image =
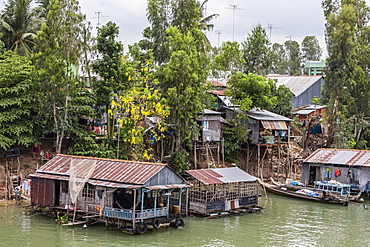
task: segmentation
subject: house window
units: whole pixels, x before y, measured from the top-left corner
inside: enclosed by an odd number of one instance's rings
[[[332,177],[332,168],[326,168],[325,171],[325,179],[331,179]]]
[[[90,188],[87,186],[85,186],[82,192],[82,196],[86,198],[95,198],[95,189]]]
[[[207,121],[202,121],[203,129],[207,130],[208,128],[209,130],[209,122]]]

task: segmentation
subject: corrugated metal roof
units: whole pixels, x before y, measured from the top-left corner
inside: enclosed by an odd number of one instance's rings
[[[160,190],[171,189],[182,188],[189,187],[189,185],[185,184],[173,184],[169,185],[159,185],[145,187],[148,189],[153,190]]]
[[[222,96],[225,95],[225,90],[211,90],[209,91],[213,94]]]
[[[106,181],[92,180],[90,179],[86,182],[88,183],[95,186],[100,186],[118,188],[138,188],[143,187],[139,185],[127,184],[118,183]],[[68,176],[62,176],[49,174],[37,173],[35,174],[30,175],[31,177],[47,179],[56,180],[70,181]]]
[[[319,149],[312,154],[303,161],[307,163],[330,164],[344,165],[353,166],[370,166],[370,151],[364,150],[340,149]]]
[[[249,111],[245,113],[245,115],[252,118],[260,121],[264,120],[265,121],[294,121],[291,119],[278,114],[266,110],[254,108]]]
[[[300,115],[307,115],[313,112],[315,112],[315,110],[305,110],[307,109],[303,110],[294,111],[293,114]]]
[[[64,155],[58,155],[37,170],[38,173],[45,173],[59,175],[69,175],[70,164],[72,160],[75,162],[86,161],[87,163],[82,162],[77,165],[79,171],[88,169],[91,164],[89,161],[97,161],[95,169],[90,179],[110,181],[131,184],[143,184],[146,182],[167,165],[159,163],[140,162],[120,160],[87,157]]]
[[[283,121],[261,121],[262,124],[265,129],[278,130],[287,130],[287,127],[285,122]]]
[[[277,80],[276,84],[278,88],[280,85],[284,85],[289,88],[292,93],[297,97],[298,96],[304,92],[314,84],[322,78],[322,76],[288,76],[268,75],[267,78]]]
[[[245,182],[256,181],[259,179],[236,167],[231,167],[229,168],[221,168],[209,169],[187,170],[186,172],[204,184],[208,185],[213,184],[222,184],[226,183]]]

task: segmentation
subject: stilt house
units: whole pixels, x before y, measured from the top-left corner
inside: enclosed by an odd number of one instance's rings
[[[186,212],[185,193],[187,186],[184,180],[167,165],[158,163],[140,162],[109,159],[73,156],[67,155],[58,155],[39,168],[32,176],[31,202],[36,205],[48,207],[58,211],[71,208],[83,214],[98,215],[108,225],[114,225],[138,233],[144,233],[149,227],[156,228],[165,223],[173,223],[177,226],[182,226],[184,222],[182,218]]]
[[[188,196],[189,204],[189,212],[197,214],[206,215],[241,208],[252,208],[256,206],[258,202],[258,178],[250,175],[237,167],[231,167],[229,168],[203,169],[193,170],[187,170],[185,173],[187,180],[191,185]]]

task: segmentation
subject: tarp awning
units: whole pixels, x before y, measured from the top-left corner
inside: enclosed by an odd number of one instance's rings
[[[287,126],[285,122],[283,121],[261,121],[263,126],[265,129],[280,130],[287,130]]]

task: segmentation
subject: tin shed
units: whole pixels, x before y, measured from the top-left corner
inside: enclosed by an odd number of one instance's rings
[[[255,177],[245,172],[237,167],[231,167],[229,168],[201,169],[195,170],[188,170],[185,172],[187,176],[187,180],[191,185],[188,196],[189,204],[189,211],[196,214],[207,215],[214,213],[226,211],[241,208],[252,208],[256,206],[258,202],[258,178]]]

